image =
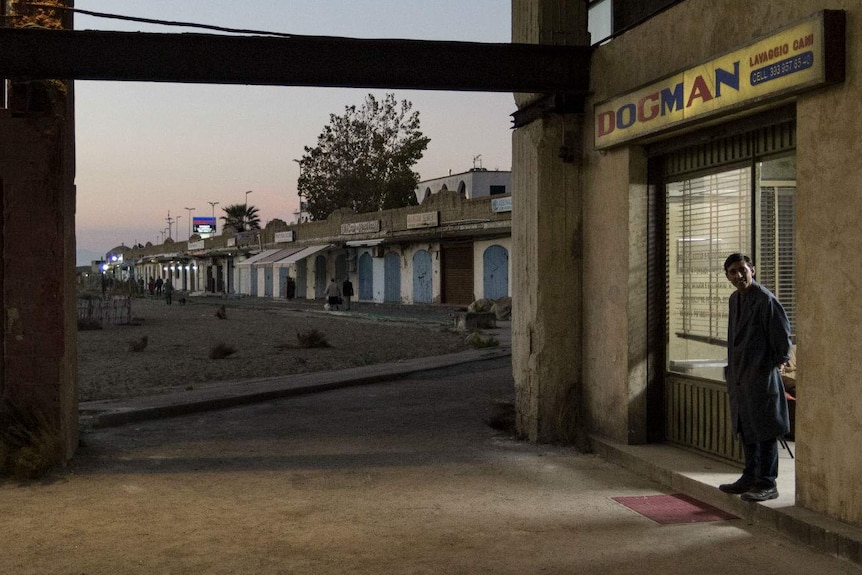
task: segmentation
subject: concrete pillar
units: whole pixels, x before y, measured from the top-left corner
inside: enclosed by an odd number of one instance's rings
[[[583,116],[549,114],[513,132],[513,210],[512,219],[513,367],[516,389],[518,432],[533,441],[575,441],[580,423],[581,323],[581,221],[582,199],[580,153],[566,158],[562,148],[574,142],[582,142]],[[554,0],[513,0],[513,42],[582,45],[588,43],[586,3],[577,1]],[[518,107],[523,109],[542,95],[516,94]]]
[[[57,464],[73,456],[78,440],[77,345],[75,263],[75,221],[73,88],[71,84],[53,80],[9,83],[7,109],[0,109],[0,186],[2,190],[2,300],[4,312],[1,394],[3,399],[42,419],[51,439],[52,457]],[[71,16],[58,11],[45,10],[39,24],[71,28]],[[33,9],[19,2],[15,15],[28,17]],[[28,25],[29,18],[13,18],[12,25]]]

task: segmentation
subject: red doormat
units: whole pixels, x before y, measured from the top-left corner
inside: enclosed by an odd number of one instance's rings
[[[682,494],[667,495],[612,497],[613,500],[662,525],[720,521],[724,520],[737,519],[738,517],[697,500]]]

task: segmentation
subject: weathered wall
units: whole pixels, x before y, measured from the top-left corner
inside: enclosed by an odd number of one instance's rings
[[[0,179],[3,185],[3,254],[4,358],[2,380],[2,396],[28,409],[38,410],[57,433],[57,461],[64,461],[72,456],[78,443],[76,325],[74,208],[72,134],[71,123],[56,117],[13,117],[6,111],[0,110]]]
[[[4,316],[0,386],[3,398],[40,417],[52,440],[50,458],[53,463],[63,463],[73,455],[78,443],[77,322],[75,269],[74,104],[73,84],[54,80],[9,83],[7,110],[0,109],[0,185],[2,189],[2,297]],[[4,15],[11,17],[3,24],[19,27],[73,28],[71,12],[33,7],[23,2],[13,5],[5,1]]]
[[[862,430],[862,367],[855,359],[862,351],[858,328],[862,321],[858,270],[862,265],[862,240],[857,215],[862,212],[862,170],[858,166],[858,139],[862,126],[857,104],[862,98],[862,58],[862,6],[852,0],[838,0],[827,4],[813,0],[766,0],[754,3],[747,0],[691,0],[673,8],[598,49],[592,61],[593,104],[739,47],[825,8],[847,10],[847,79],[844,85],[822,89],[800,96],[797,102],[797,179],[798,319],[797,495],[799,504],[855,524],[862,524],[862,452],[851,447]],[[646,180],[638,146],[598,153],[592,149],[592,118],[588,116],[585,138],[586,189],[584,203],[584,382],[593,429],[612,438],[636,440],[640,433],[625,428],[638,421],[638,408],[630,402],[638,400],[642,365],[638,357],[643,327],[638,316],[638,262],[643,256],[639,237],[647,223],[637,217]],[[628,409],[617,405],[628,400]]]
[[[859,163],[859,140],[862,128],[859,104],[862,99],[862,7],[856,1],[832,2],[829,6],[844,5],[848,11],[847,81],[842,85],[807,95],[799,100],[797,107],[797,235],[798,264],[797,291],[798,319],[797,496],[802,505],[862,526],[862,450],[854,447],[862,434],[862,365],[858,360],[862,351],[859,327],[862,323],[862,280],[858,272],[862,267],[862,228],[859,224],[862,211],[862,170]]]
[[[581,117],[552,115],[516,129],[513,134],[513,189],[512,236],[513,245],[511,282],[513,302],[512,322],[513,348],[512,358],[516,392],[517,425],[519,433],[535,441],[574,441],[583,423],[579,413],[581,402],[581,231],[582,176],[580,162],[565,162],[560,156],[561,147],[568,137],[577,138],[583,128]],[[584,45],[588,42],[586,28],[586,4],[561,0],[513,0],[513,42]],[[516,94],[518,106],[529,104],[534,95]]]

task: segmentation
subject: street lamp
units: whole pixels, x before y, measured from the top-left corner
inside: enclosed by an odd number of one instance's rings
[[[213,219],[215,218],[214,213],[215,206],[219,204],[219,202],[207,202],[211,205],[212,209],[212,215]]]
[[[246,191],[245,194],[245,205],[247,209],[248,203],[248,199],[247,201],[248,194],[252,193],[252,191]]]
[[[188,211],[189,225],[189,233],[188,235],[189,239],[191,235],[191,227],[192,221],[191,212],[195,210],[195,208],[191,208],[185,207],[184,209]]]

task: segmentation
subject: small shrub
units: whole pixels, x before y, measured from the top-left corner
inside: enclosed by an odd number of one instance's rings
[[[494,401],[492,404],[492,413],[484,422],[489,426],[494,429],[508,433],[513,435],[516,434],[516,411],[514,402],[510,401]]]
[[[210,359],[223,359],[235,353],[236,353],[236,349],[229,345],[222,343],[218,343],[212,348],[210,350],[208,355]]]
[[[0,475],[10,476],[22,480],[29,480],[42,477],[54,467],[59,450],[59,438],[46,418],[37,413],[31,413],[7,401],[3,401],[0,405]]]
[[[323,348],[330,347],[325,335],[317,329],[312,328],[304,331],[297,331],[297,339],[300,347],[308,349],[313,348]]]
[[[466,339],[467,344],[477,349],[481,349],[495,347],[499,346],[500,342],[494,337],[483,338],[479,332],[472,332]]]

